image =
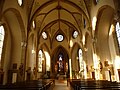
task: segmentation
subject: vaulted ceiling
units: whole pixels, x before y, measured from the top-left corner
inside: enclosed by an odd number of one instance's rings
[[[51,38],[53,38],[56,34],[60,33],[64,35],[64,36],[68,36],[69,34],[68,32],[76,30],[80,33],[80,35],[82,34],[82,30],[84,27],[84,20],[88,26],[89,24],[89,16],[90,4],[91,0],[87,1],[89,0],[33,0],[33,1],[31,0],[31,7],[29,8],[30,14],[30,22],[32,27],[32,22],[35,21],[37,30],[40,36],[43,31],[44,31],[48,33]],[[29,3],[30,5],[30,2]]]

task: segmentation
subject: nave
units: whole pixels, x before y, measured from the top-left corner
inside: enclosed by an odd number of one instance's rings
[[[39,80],[34,80],[14,83],[12,84],[0,85],[0,90],[10,90],[8,89],[15,90],[120,90],[120,83],[108,81],[106,80],[89,80],[85,79],[87,80],[75,79],[41,79]]]
[[[95,81],[104,81],[109,84],[105,86],[111,86],[113,85],[112,90],[116,85],[119,90],[120,74],[120,0],[9,0],[0,0],[0,82],[1,88],[9,88],[9,86],[12,88],[16,87],[17,88],[27,86],[28,87],[36,85],[44,85],[42,86],[33,88],[46,89],[52,84],[52,89],[57,89],[60,87],[70,88],[81,89],[81,82],[86,88],[90,86],[84,83],[90,83],[85,80],[90,80],[91,83],[95,84],[95,87],[99,87],[98,83]],[[66,82],[64,86],[60,86],[62,82],[59,82],[60,79],[64,79],[67,78],[68,87],[66,87]],[[99,89],[101,88],[107,88],[100,85]],[[54,80],[49,82],[45,80]],[[84,79],[85,81],[80,81]],[[44,79],[45,83],[43,84]]]
[[[55,85],[53,89],[54,90],[70,90],[70,87],[67,86],[67,80],[55,80]]]

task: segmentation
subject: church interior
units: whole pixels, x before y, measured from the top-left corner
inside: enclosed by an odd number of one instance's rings
[[[0,0],[0,85],[5,85],[28,81],[34,81],[34,83],[39,82],[36,80],[46,80],[50,80],[50,83],[55,83],[55,81],[60,79],[65,80],[69,83],[69,87],[73,88],[73,90],[83,90],[81,89],[77,89],[73,87],[80,84],[73,85],[77,82],[82,82],[87,80],[92,82],[93,81],[101,81],[114,82],[118,84],[120,81],[120,0],[9,0],[11,1],[5,0]],[[49,89],[25,89],[28,90],[55,90],[54,85]],[[98,90],[103,90],[102,88]],[[120,83],[119,88],[120,90]]]

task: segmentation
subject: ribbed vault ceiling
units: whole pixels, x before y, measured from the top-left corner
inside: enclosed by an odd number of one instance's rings
[[[68,36],[68,32],[71,30],[77,30],[81,35],[82,31],[83,21],[83,19],[85,19],[87,23],[88,21],[89,15],[87,9],[88,11],[88,9],[84,1],[85,0],[34,0],[32,7],[30,16],[31,18],[31,24],[34,19],[36,23],[36,27],[40,29],[38,29],[39,35],[44,31],[48,32],[50,34],[51,38],[55,36],[57,33],[61,33],[62,32],[66,37]]]

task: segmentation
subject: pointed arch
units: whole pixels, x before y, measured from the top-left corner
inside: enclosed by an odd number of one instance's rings
[[[72,57],[71,55],[72,59],[71,58],[72,66],[72,70],[75,71],[79,71],[79,62],[78,58],[79,54],[79,49],[83,49],[82,48],[78,43],[74,43],[73,47],[72,48],[71,53]]]
[[[111,60],[110,52],[109,47],[109,41],[108,43],[109,39],[108,41],[109,37],[109,32],[111,25],[111,24],[113,21],[114,9],[111,7],[107,5],[103,6],[98,10],[97,18],[97,22],[96,29],[94,34],[95,38],[96,50],[97,55],[101,58],[99,59],[103,61],[100,62],[104,63],[102,62],[106,60],[106,59]],[[100,46],[101,45],[103,46]]]
[[[27,37],[26,36],[27,32],[25,32],[25,26],[23,20],[23,19],[20,13],[17,9],[13,8],[8,8],[10,9],[5,10],[2,15],[2,19],[3,17],[6,18],[6,12],[9,16],[8,12],[12,12],[16,17],[19,24],[19,27],[22,34],[22,41],[26,41]],[[15,17],[14,16],[14,18],[15,18]]]
[[[9,71],[5,69],[9,69],[12,68],[13,64],[16,63],[18,68],[20,64],[21,63],[25,63],[26,55],[23,54],[25,54],[26,42],[27,38],[26,37],[25,26],[23,20],[23,19],[20,12],[16,9],[14,8],[11,8],[7,9],[2,13],[1,18],[6,30],[4,31],[8,31],[6,33],[7,35],[5,37],[6,40],[5,41],[6,45],[5,43],[5,47],[7,48],[7,52],[5,48],[4,51],[5,49],[4,53],[4,57],[8,57],[9,58],[4,58],[4,62],[3,67],[6,71]],[[8,65],[8,68],[5,68],[6,64]],[[11,48],[12,46],[12,50]],[[18,49],[15,49],[16,48]],[[9,62],[11,63],[8,63]]]
[[[65,65],[66,67],[66,62],[68,64],[67,68],[69,68],[68,65],[69,67],[69,54],[67,50],[61,45],[60,45],[58,46],[54,49],[54,50],[51,55],[52,56],[51,59],[52,60],[51,65],[53,65],[52,68],[52,72],[55,72],[55,66],[56,66],[58,61],[59,55],[62,55],[63,56],[64,68],[64,72],[66,68]],[[69,69],[68,70],[69,73]]]

